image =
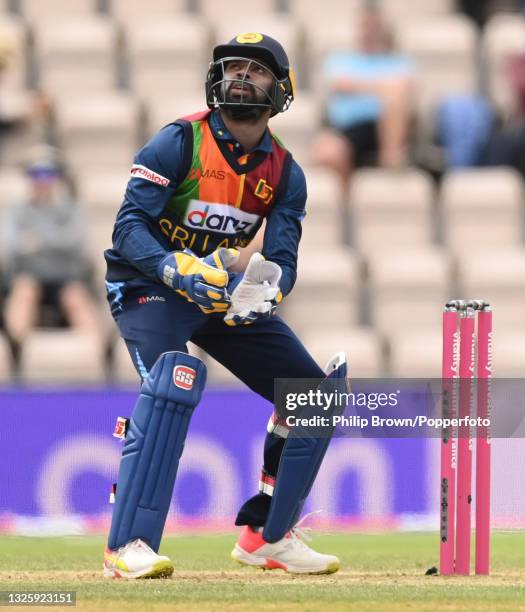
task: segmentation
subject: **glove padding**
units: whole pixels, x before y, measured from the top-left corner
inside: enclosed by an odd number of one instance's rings
[[[229,278],[227,269],[237,261],[240,253],[235,249],[220,248],[204,258],[197,257],[191,250],[177,251],[168,254],[159,265],[158,274],[164,283],[191,302],[195,302],[206,314],[217,312],[226,312],[230,305],[230,298],[227,288]]]
[[[240,281],[232,291],[230,283],[231,299],[231,305],[224,319],[225,323],[231,326],[251,324],[260,317],[271,316],[282,299],[282,295],[279,289],[279,283],[282,273],[280,266],[273,262],[268,261],[259,253],[254,253],[251,257],[245,272]]]

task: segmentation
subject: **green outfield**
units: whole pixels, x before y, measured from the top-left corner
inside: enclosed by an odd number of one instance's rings
[[[341,556],[342,571],[330,576],[293,577],[277,570],[272,572],[240,567],[229,560],[229,554],[235,539],[234,534],[185,536],[166,539],[161,552],[170,556],[177,566],[171,580],[127,582],[103,579],[101,570],[104,541],[102,537],[35,538],[0,537],[0,590],[76,590],[77,607],[86,610],[166,610],[173,609],[206,611],[230,609],[239,610],[390,610],[525,610],[525,533],[495,533],[493,537],[492,573],[490,577],[454,577],[424,576],[425,570],[437,562],[437,534],[401,534],[361,535],[337,534],[317,536],[312,543],[313,548]]]

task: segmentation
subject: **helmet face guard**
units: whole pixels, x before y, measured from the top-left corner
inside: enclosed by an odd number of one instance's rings
[[[264,109],[270,109],[273,116],[288,109],[294,98],[292,81],[289,75],[279,79],[272,70],[265,64],[253,58],[244,56],[229,56],[211,62],[206,81],[206,99],[208,108],[223,107],[229,111],[233,118],[244,119],[260,117]],[[254,83],[251,79],[247,78],[248,73],[253,65],[260,66],[272,75],[272,83],[267,91]],[[235,60],[239,60],[247,63],[240,78],[232,78],[226,75],[226,67],[228,63]],[[230,89],[235,85],[239,85],[240,96],[233,100],[230,94]],[[250,91],[250,96],[244,93]]]

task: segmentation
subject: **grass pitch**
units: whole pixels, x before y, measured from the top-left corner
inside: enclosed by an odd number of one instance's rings
[[[278,570],[270,572],[241,567],[230,560],[229,555],[236,535],[206,535],[166,538],[161,551],[175,562],[176,568],[172,579],[127,582],[104,579],[101,572],[104,537],[31,538],[27,537],[0,537],[0,590],[73,590],[77,592],[77,607],[83,610],[155,611],[180,610],[269,610],[292,611],[344,610],[373,611],[413,610],[420,611],[457,610],[525,610],[525,533],[494,533],[492,540],[492,575],[488,577],[452,577],[424,576],[425,570],[438,562],[437,534],[413,534],[363,535],[335,534],[316,537],[311,545],[319,551],[336,554],[342,559],[342,570],[330,576],[290,576]]]

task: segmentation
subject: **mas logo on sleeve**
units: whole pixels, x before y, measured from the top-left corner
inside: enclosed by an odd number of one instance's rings
[[[195,381],[197,374],[195,370],[187,366],[176,366],[173,372],[173,381],[176,386],[185,390],[191,390]]]
[[[138,164],[134,164],[131,169],[130,176],[132,178],[141,178],[149,181],[153,183],[158,184],[164,187],[168,186],[170,182],[167,178],[153,171],[142,165]]]

